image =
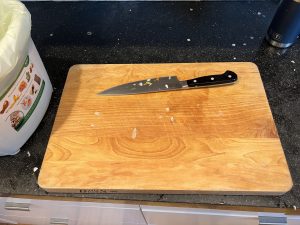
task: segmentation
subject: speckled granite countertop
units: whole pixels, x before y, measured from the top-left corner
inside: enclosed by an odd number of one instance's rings
[[[41,55],[54,87],[53,97],[44,119],[37,130],[23,148],[21,152],[15,156],[5,157],[0,157],[0,195],[20,195],[84,197],[108,199],[195,203],[222,204],[240,206],[285,207],[300,206],[300,61],[300,40],[291,48],[284,52],[268,46],[264,40],[264,36],[275,11],[277,3],[270,1],[244,2],[72,2],[67,3],[51,2],[27,2],[26,5],[32,14],[33,25],[32,30],[32,37]],[[89,195],[69,194],[49,194],[38,187],[37,182],[38,171],[34,173],[33,167],[40,168],[51,130],[69,67],[75,64],[96,63],[100,64],[109,63],[155,63],[178,62],[214,62],[218,61],[248,61],[256,63],[260,70],[271,108],[288,162],[294,183],[294,189],[282,196],[179,195],[129,194],[93,194]]]

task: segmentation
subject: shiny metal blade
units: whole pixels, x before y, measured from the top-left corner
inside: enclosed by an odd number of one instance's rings
[[[97,94],[102,95],[125,95],[138,94],[154,92],[177,90],[185,87],[187,82],[183,81],[179,81],[177,77],[178,76],[171,76],[167,77],[163,77],[144,80],[128,83],[121,85],[113,87]]]

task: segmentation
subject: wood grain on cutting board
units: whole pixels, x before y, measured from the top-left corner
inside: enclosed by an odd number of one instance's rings
[[[39,177],[39,185],[50,192],[131,192],[176,193],[255,194],[283,194],[292,187],[292,181],[268,103],[259,72],[255,64],[249,63],[187,63],[183,64],[77,65],[70,69]],[[166,92],[136,95],[112,96],[99,96],[97,93],[113,86],[138,80],[163,76],[176,75],[181,79],[189,79],[200,76],[222,73],[228,69],[237,73],[239,79],[236,84],[227,86],[181,91]]]

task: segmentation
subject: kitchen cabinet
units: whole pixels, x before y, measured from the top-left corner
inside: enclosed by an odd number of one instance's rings
[[[300,216],[287,216],[282,213],[270,213],[250,212],[242,211],[220,210],[203,209],[171,207],[145,206],[141,206],[142,211],[146,221],[148,225],[183,225],[187,224],[192,225],[255,225],[263,224],[260,218],[262,217],[275,218],[280,219],[276,221],[280,221],[282,219],[287,221],[287,223],[273,222],[275,223],[267,223],[270,225],[300,225]]]
[[[288,216],[288,217],[287,221],[288,219],[288,225],[299,225],[300,223],[300,216]]]
[[[128,225],[146,225],[139,206],[135,205],[123,205],[113,204],[91,203],[84,203],[84,205],[80,207],[78,218],[79,224],[92,225],[96,224],[103,225],[101,224],[108,225],[117,225],[121,224]]]
[[[15,224],[19,223],[35,225],[52,224],[64,224],[73,225],[77,224],[92,225],[147,225],[143,217],[139,205],[100,203],[83,202],[65,201],[43,200],[11,198],[0,198],[0,222]]]
[[[49,220],[47,218],[37,217],[30,217],[24,216],[26,217],[20,216],[10,216],[0,215],[0,224],[3,223],[6,225],[7,224],[16,224],[41,225],[47,225],[49,224]]]
[[[73,201],[43,200],[35,199],[7,198],[0,198],[0,224],[19,224],[42,225],[57,224],[80,225],[148,225],[221,225],[259,225],[263,218],[280,219],[275,223],[267,223],[270,225],[300,225],[300,216],[292,215],[286,215],[283,213],[273,213],[254,211],[249,212],[247,211],[222,210],[199,208],[170,207],[164,206],[140,205],[130,204],[120,204],[108,203]],[[277,222],[279,221],[287,221],[287,223]]]
[[[240,213],[232,211],[201,209],[177,208],[169,207],[141,206],[144,215],[146,220],[149,225],[170,225],[168,224],[177,225],[182,225],[186,224],[193,225],[240,225],[242,221],[242,225],[258,225],[258,217],[255,213],[248,212],[240,212]]]

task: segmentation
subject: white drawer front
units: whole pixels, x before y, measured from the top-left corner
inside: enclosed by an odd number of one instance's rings
[[[207,210],[178,208],[156,207],[146,206],[142,206],[142,210],[148,224],[151,225],[187,225],[185,224],[194,225],[248,225],[259,225],[258,216],[254,213],[249,213],[229,211],[215,210]]]
[[[0,215],[0,224],[2,221],[8,224],[22,224],[39,225],[49,225],[48,218],[36,217],[38,216],[34,217],[12,216]],[[12,222],[9,222],[10,221]]]
[[[288,216],[287,219],[288,221],[288,225],[300,225],[300,216]]]
[[[65,218],[73,220],[77,220],[80,209],[80,206],[78,206],[78,203],[63,201],[38,200],[23,199],[13,198],[6,198],[4,205],[4,211],[1,213],[7,216],[31,217],[40,217],[49,218],[53,217],[58,218]],[[22,211],[22,208],[14,210],[11,206],[14,203],[26,203],[29,209],[27,212],[25,208]]]
[[[81,208],[78,220],[79,224],[90,225],[127,225],[131,224],[140,225],[147,225],[144,221],[144,219],[140,210],[138,209],[133,209],[113,208],[91,207],[86,207],[86,206]]]
[[[44,200],[9,198],[0,198],[0,214],[4,215],[7,218],[46,218],[46,224],[50,224],[51,218],[66,219],[68,220],[68,224],[75,224],[92,225],[97,224],[102,225],[146,225],[139,206],[137,205],[118,204],[104,203],[82,202],[60,201]],[[28,224],[34,224],[33,222]]]

